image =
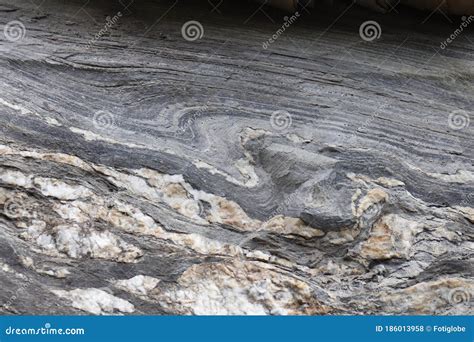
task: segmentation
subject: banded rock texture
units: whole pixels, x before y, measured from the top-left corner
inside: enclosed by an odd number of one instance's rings
[[[270,9],[226,2],[213,9],[208,2],[181,3],[170,1],[71,1],[47,0],[38,5],[29,1],[5,0],[0,7],[2,29],[18,21],[25,26],[18,39],[2,39],[0,43],[0,313],[9,314],[472,314],[473,266],[474,183],[472,106],[473,100],[474,35],[467,29],[443,51],[439,46],[459,25],[461,19],[404,11],[381,17],[349,5],[333,12],[305,13],[271,44],[262,47],[283,23],[282,13]],[[376,18],[382,29],[381,38],[369,43],[358,34],[361,23]],[[181,28],[189,20],[198,20],[205,32],[200,40],[183,39]]]

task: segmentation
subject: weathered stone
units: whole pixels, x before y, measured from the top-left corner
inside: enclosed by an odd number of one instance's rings
[[[228,0],[211,12],[206,1],[179,2],[169,12],[168,1],[135,1],[125,10],[120,1],[44,1],[38,4],[26,1],[4,0],[3,7],[15,7],[16,11],[0,11],[0,21],[6,26],[20,20],[27,31],[17,41],[1,36],[0,61],[0,314],[469,314],[472,309],[474,233],[474,158],[472,102],[473,38],[468,30],[445,50],[438,47],[454,30],[443,18],[404,12],[376,18],[382,27],[381,39],[366,43],[356,30],[367,20],[366,12],[353,8],[347,12],[304,14],[274,43],[261,47],[281,24],[283,13],[269,10],[264,14]],[[192,42],[184,39],[180,30],[192,12],[206,30],[202,39]],[[105,17],[120,11],[124,12],[107,36],[95,38]],[[31,20],[40,11],[47,15],[41,20]]]

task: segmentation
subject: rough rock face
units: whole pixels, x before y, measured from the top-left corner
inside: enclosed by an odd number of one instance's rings
[[[351,8],[333,27],[330,15],[304,16],[266,50],[261,46],[282,22],[281,12],[264,13],[223,4],[215,12],[207,2],[178,5],[165,1],[136,1],[132,4],[110,1],[45,1],[39,7],[28,1],[7,0],[0,7],[0,23],[22,22],[26,31],[21,39],[0,41],[0,308],[2,314],[363,314],[472,314],[474,283],[474,150],[472,114],[474,55],[472,33],[466,32],[447,49],[434,52],[454,28],[441,17],[431,16],[420,29],[421,14],[406,13],[403,25],[395,14],[378,18],[384,23],[382,38],[368,44],[357,33],[366,13]],[[183,39],[181,27],[189,19],[199,20],[206,33],[197,41]],[[98,37],[106,17],[119,18]]]

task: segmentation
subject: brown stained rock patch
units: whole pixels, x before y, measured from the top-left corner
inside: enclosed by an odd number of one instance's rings
[[[178,197],[183,199],[187,199],[188,194],[186,190],[181,184],[177,183],[171,183],[167,185],[166,185],[163,190],[164,194],[170,197]]]
[[[286,235],[297,235],[306,238],[321,237],[326,234],[320,230],[307,225],[302,220],[297,218],[285,217],[279,214],[263,224],[262,230],[273,232],[277,234]]]
[[[298,315],[305,314],[324,314],[329,313],[331,309],[317,301],[313,295],[309,285],[305,282],[290,275],[281,273],[267,263],[235,261],[233,262],[195,265],[186,270],[179,279],[177,285],[172,287],[161,290],[157,289],[153,295],[160,304],[178,311],[182,314],[193,314],[202,315],[223,314],[232,315],[249,314],[253,315],[282,314]]]
[[[385,260],[393,258],[399,258],[408,259],[411,255],[411,249],[414,235],[423,230],[422,226],[417,222],[408,220],[398,215],[390,214],[383,217],[378,221],[373,226],[368,239],[365,241],[356,249],[361,257],[370,260]]]
[[[438,280],[416,284],[416,285],[400,290],[381,294],[378,299],[388,308],[394,313],[399,313],[417,315],[437,314],[442,311],[446,310],[446,307],[451,308],[451,310],[466,314],[470,312],[472,314],[472,303],[474,291],[474,281],[458,278],[445,278]]]
[[[468,207],[458,207],[456,208],[462,216],[463,215],[468,221],[474,224],[474,208]]]
[[[215,199],[216,208],[212,211],[214,212],[207,218],[211,222],[216,222],[230,225],[245,230],[250,230],[259,226],[261,221],[250,219],[248,216],[238,204],[234,202],[219,197]]]
[[[375,188],[368,191],[368,193],[361,200],[358,207],[356,212],[356,216],[358,217],[362,216],[364,212],[372,206],[375,205],[379,205],[387,201],[389,197],[389,196],[384,190],[379,188]]]

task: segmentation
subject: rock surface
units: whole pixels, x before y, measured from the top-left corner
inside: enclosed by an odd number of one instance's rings
[[[172,1],[45,1],[39,6],[29,1],[5,0],[0,7],[0,23],[4,32],[0,45],[0,314],[472,314],[474,279],[474,142],[473,107],[474,35],[467,30],[444,50],[438,47],[459,25],[459,19],[409,12],[380,16],[349,6],[339,11],[303,15],[271,44],[261,47],[285,22],[278,11],[226,2],[213,9],[207,1],[180,4]],[[375,17],[382,26],[381,38],[367,43],[359,34],[359,25]],[[198,20],[204,31],[200,40],[184,39],[181,27],[190,20]],[[19,28],[19,36],[13,36],[12,26]]]

